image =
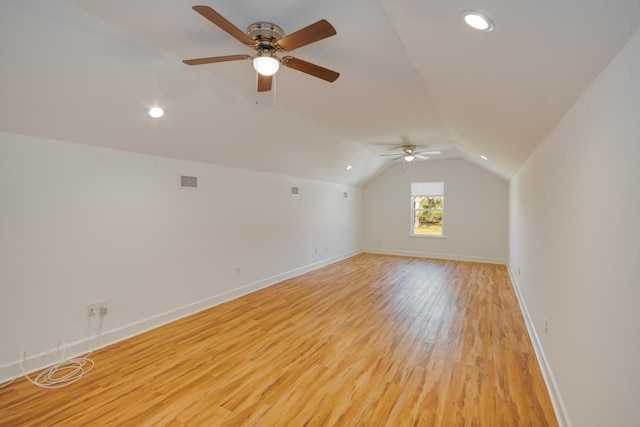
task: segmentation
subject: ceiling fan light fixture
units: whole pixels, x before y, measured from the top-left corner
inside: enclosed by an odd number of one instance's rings
[[[491,19],[484,15],[480,13],[470,10],[466,10],[462,12],[462,16],[466,24],[475,29],[479,31],[489,32],[494,29],[494,25]]]
[[[253,65],[256,71],[260,74],[264,76],[271,76],[275,74],[279,69],[280,62],[267,50],[260,53],[255,57],[253,59]]]
[[[404,158],[405,161],[410,162],[414,160],[415,158],[415,156],[413,155],[405,155]]]

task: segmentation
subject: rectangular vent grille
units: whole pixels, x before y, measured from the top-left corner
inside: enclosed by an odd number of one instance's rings
[[[291,196],[299,196],[299,187],[291,187]]]
[[[197,177],[193,176],[181,176],[180,179],[180,186],[183,188],[197,188]]]
[[[348,198],[348,192],[343,192],[343,198]]]

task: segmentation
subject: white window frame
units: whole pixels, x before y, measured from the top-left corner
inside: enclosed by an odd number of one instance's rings
[[[444,198],[445,194],[443,181],[435,181],[431,182],[411,182],[410,209],[410,237],[431,238],[445,238],[445,202]],[[414,229],[415,215],[417,211],[437,212],[436,211],[441,212],[442,220],[442,231],[440,235],[418,234],[414,234]],[[415,209],[415,197],[433,197],[438,196],[442,197],[442,209]]]

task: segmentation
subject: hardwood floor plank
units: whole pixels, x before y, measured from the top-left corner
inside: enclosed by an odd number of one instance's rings
[[[38,426],[42,425],[239,426],[328,426],[513,426],[517,425],[556,426],[555,416],[505,267],[498,265],[368,254],[362,254],[201,312],[93,353],[95,368],[79,382],[59,390],[41,390],[21,379],[0,391],[0,425]]]

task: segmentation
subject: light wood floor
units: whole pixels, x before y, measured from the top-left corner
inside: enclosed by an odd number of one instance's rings
[[[54,425],[173,426],[305,425],[392,426],[557,426],[552,407],[505,267],[496,265],[362,254],[205,311],[109,347],[116,352],[97,352],[92,356],[97,366],[82,380],[64,389],[42,390],[22,380],[0,391],[0,426]]]

